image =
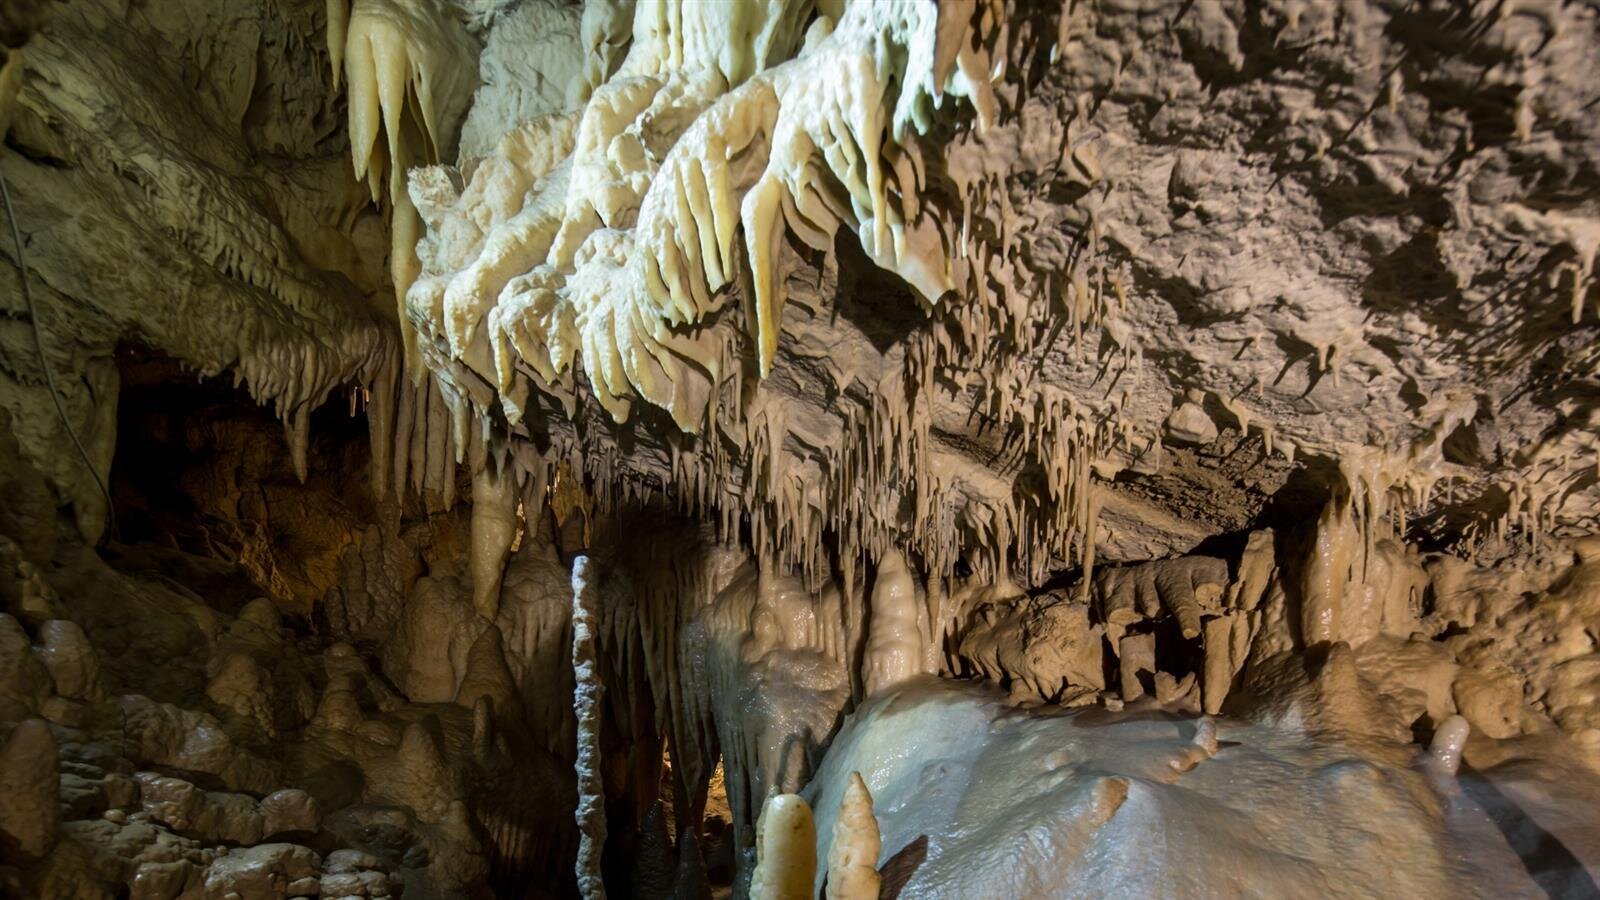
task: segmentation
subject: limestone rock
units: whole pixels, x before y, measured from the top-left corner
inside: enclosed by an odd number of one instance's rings
[[[308,848],[292,844],[272,843],[234,850],[212,863],[204,878],[205,896],[210,900],[227,900],[231,894],[246,900],[269,900],[287,897],[289,885],[317,875],[321,861],[317,854]]]
[[[379,858],[369,853],[352,849],[341,849],[330,852],[323,862],[323,868],[325,872],[333,874],[346,874],[379,869],[384,865]]]
[[[130,900],[171,900],[203,886],[204,869],[186,858],[167,861],[152,861],[139,864],[130,883]]]
[[[140,787],[140,801],[142,808],[154,820],[167,825],[176,831],[209,843],[248,845],[258,843],[264,835],[264,817],[256,801],[246,795],[206,791],[180,779],[145,772],[134,776]]]
[[[30,862],[45,858],[58,841],[60,772],[58,748],[47,724],[39,719],[28,719],[15,726],[0,747],[0,859],[15,862]]]
[[[102,782],[64,771],[60,777],[59,804],[66,819],[86,819],[99,816],[108,809],[110,803],[104,786]]]
[[[9,538],[0,536],[0,611],[8,612],[30,627],[37,627],[47,621],[60,618],[62,614],[58,597],[43,576],[35,562],[23,557],[23,551]]]
[[[252,600],[243,607],[230,629],[230,633],[247,640],[256,640],[275,643],[281,640],[281,618],[276,607],[269,599],[263,597]]]
[[[1186,400],[1175,409],[1164,422],[1165,435],[1172,441],[1182,444],[1207,445],[1215,441],[1218,435],[1217,426],[1201,405],[1191,400]]]
[[[280,780],[276,768],[236,746],[218,722],[208,715],[153,701],[137,695],[120,697],[119,704],[136,761],[152,763],[214,775],[231,789],[265,793],[275,788]]]
[[[35,466],[22,464],[22,452],[14,429],[16,424],[9,409],[0,409],[0,491],[0,495],[7,499],[0,507],[0,604],[11,603],[16,583],[9,580],[6,568],[24,561],[30,563],[30,573],[36,573],[36,567],[47,564],[54,554],[57,533],[53,526],[56,513],[56,503],[50,485]],[[14,572],[25,579],[26,573]]]
[[[39,632],[39,656],[52,677],[57,694],[71,699],[92,701],[100,699],[103,693],[100,681],[98,656],[80,626],[68,620],[54,620],[41,625]]]
[[[34,653],[29,637],[16,619],[9,615],[0,612],[0,700],[10,700],[27,710],[37,710],[39,703],[52,692],[52,683],[49,671]]]
[[[224,657],[206,686],[206,696],[220,706],[253,723],[269,736],[276,734],[274,715],[274,686],[270,675],[249,653],[235,652]]]
[[[316,799],[301,789],[287,788],[272,793],[260,801],[260,808],[264,818],[263,836],[269,839],[280,834],[302,832],[316,832],[320,829],[321,816]]]

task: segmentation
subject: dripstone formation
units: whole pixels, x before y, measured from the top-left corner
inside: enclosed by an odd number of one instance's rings
[[[1600,885],[1600,78],[1600,8],[1568,0],[177,0],[35,0],[0,11],[0,896],[158,900],[553,897],[1592,897]]]

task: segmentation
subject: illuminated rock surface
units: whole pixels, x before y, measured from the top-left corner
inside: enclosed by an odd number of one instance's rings
[[[1596,441],[1600,226],[1600,11],[1559,2],[616,0],[75,0],[0,8],[0,174],[6,185],[0,278],[0,894],[43,897],[918,896],[1594,896],[1600,874],[1600,445]]]

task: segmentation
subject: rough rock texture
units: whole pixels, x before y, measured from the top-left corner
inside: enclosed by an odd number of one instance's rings
[[[1594,269],[1600,246],[1600,12],[1560,0],[914,2],[590,0],[181,0],[160,5],[84,0],[0,8],[0,163],[22,234],[0,286],[0,852],[0,893],[43,897],[474,896],[529,887],[704,896],[709,886],[813,897],[848,784],[836,894],[1059,893],[1318,895],[1592,892],[1600,684]],[[581,775],[586,840],[571,825]],[[594,563],[575,593],[572,560]]]
[[[1359,3],[1351,7],[1128,4],[999,7],[943,11],[940,25],[972,39],[954,68],[899,7],[865,4],[813,33],[794,59],[751,77],[737,60],[662,50],[662,34],[635,35],[619,74],[572,117],[534,118],[483,158],[418,174],[411,185],[428,231],[407,308],[452,409],[506,422],[542,456],[521,462],[536,471],[581,445],[580,465],[608,492],[627,493],[616,479],[661,479],[678,503],[749,517],[758,552],[816,568],[829,531],[876,556],[895,537],[941,570],[962,553],[984,573],[1020,566],[1033,581],[1061,561],[1155,556],[1262,516],[1297,458],[1309,476],[1354,499],[1363,520],[1409,516],[1418,532],[1467,546],[1499,529],[1574,531],[1588,526],[1593,504],[1585,397],[1594,363],[1584,349],[1596,241],[1594,87],[1569,61],[1594,56],[1600,31],[1589,7]],[[874,58],[906,81],[878,99],[888,133],[880,144],[855,100],[807,95],[834,131],[794,117],[790,78],[853,59],[863,40],[891,48]],[[722,141],[769,163],[766,172],[696,168]],[[915,510],[853,503],[857,488],[904,491]],[[682,22],[683,34],[718,34],[728,23],[712,15]],[[609,429],[593,415],[586,383],[609,414],[631,424]],[[948,75],[951,91],[937,110],[916,105]],[[979,57],[991,63],[992,84],[970,81]],[[652,404],[694,435],[672,436]],[[606,33],[627,45],[626,14]]]
[[[29,624],[0,612],[0,883],[6,896],[259,897],[325,896],[396,897],[409,888],[422,896],[463,896],[471,891],[522,882],[536,873],[560,890],[559,860],[569,851],[571,778],[543,748],[548,739],[509,710],[505,730],[474,748],[472,714],[459,706],[426,706],[395,693],[373,670],[376,661],[345,644],[301,634],[239,567],[167,547],[113,545],[104,560],[84,545],[65,516],[54,559],[40,577],[55,598],[52,617]],[[22,612],[31,600],[7,594],[4,609]],[[11,471],[29,466],[13,454],[0,467]],[[471,596],[463,583],[455,600],[471,609]]]
[[[40,719],[28,719],[12,728],[0,751],[0,815],[0,846],[7,860],[28,862],[42,858],[54,847],[58,839],[59,816],[56,799],[60,783],[58,748],[47,724]]]
[[[157,347],[207,376],[228,371],[288,421],[303,421],[335,386],[371,376],[391,345],[369,298],[382,287],[383,226],[348,173],[347,152],[321,53],[321,18],[313,5],[246,2],[165,4],[158,11],[132,12],[124,3],[48,4],[46,25],[19,54],[21,74],[0,171],[10,186],[49,362],[72,425],[104,480],[115,444],[118,379],[112,355],[119,342],[134,340]],[[63,430],[45,386],[13,264],[4,267],[6,324],[0,343],[5,381],[0,398],[13,416],[24,453],[56,487],[60,504],[73,504],[85,535],[99,535],[106,512],[99,490]],[[3,253],[14,265],[16,253],[6,228]]]
[[[210,374],[230,368],[287,420],[298,459],[312,408],[338,383],[373,385],[379,482],[398,481],[397,455],[441,491],[446,444],[470,440],[450,414],[514,403],[513,426],[548,463],[580,440],[606,494],[665,479],[669,496],[754,519],[761,551],[814,566],[826,531],[875,551],[897,533],[942,567],[966,550],[986,572],[1022,563],[1034,577],[1066,557],[1149,558],[1259,516],[1284,484],[1289,454],[1360,499],[1369,518],[1401,506],[1425,533],[1467,545],[1501,527],[1570,530],[1589,523],[1586,335],[1595,243],[1593,86],[1571,62],[1595,53],[1594,11],[1580,4],[1458,5],[1361,2],[1342,12],[1294,4],[1100,4],[1023,10],[984,5],[967,23],[995,73],[987,87],[970,82],[976,58],[937,63],[966,87],[892,142],[920,155],[924,170],[891,211],[871,202],[843,216],[879,227],[891,213],[919,236],[890,268],[911,280],[929,307],[878,269],[877,245],[819,239],[787,212],[773,228],[800,232],[818,252],[775,249],[783,298],[739,336],[740,278],[713,304],[692,271],[672,288],[696,295],[693,324],[722,354],[710,387],[730,456],[659,427],[607,428],[567,388],[517,373],[515,391],[463,340],[477,324],[454,311],[442,355],[426,349],[447,393],[398,391],[383,315],[385,231],[338,158],[346,152],[331,76],[346,58],[318,8],[240,3],[125,21],[115,4],[78,4],[51,17],[24,54],[6,167],[25,227],[53,369],[62,373],[68,414],[103,473],[113,442],[111,346],[133,335]],[[463,54],[480,55],[477,100],[451,108],[479,134],[461,150],[462,215],[488,214],[476,231],[510,221],[527,196],[563,194],[562,141],[492,149],[495,132],[558,127],[544,115],[591,104],[587,89],[560,100],[549,86],[574,65],[567,52],[533,52],[573,26],[571,11],[532,2],[465,9]],[[598,4],[579,34],[600,63],[582,63],[591,90],[625,58],[667,60],[656,81],[701,94],[646,124],[657,194],[673,188],[700,138],[691,123],[748,100],[711,101],[764,66],[798,74],[852,38],[802,40],[803,14],[772,22],[770,55],[715,62],[726,85],[693,87],[692,57],[663,57],[625,10]],[[4,341],[24,446],[93,535],[102,503],[51,412],[24,327]],[[918,516],[848,507],[850,485],[909,485]],[[931,291],[914,268],[934,234],[954,260],[949,292]],[[438,218],[422,255],[444,277],[471,258],[444,262],[449,236]],[[204,73],[198,89],[171,68],[136,65],[150,45]],[[626,383],[609,372],[607,392],[656,398],[631,358]],[[613,340],[594,336],[578,363],[589,382]],[[923,40],[898,19],[883,40],[903,53]],[[88,78],[86,62],[139,68],[138,78]],[[533,267],[497,257],[496,286]],[[777,542],[781,521],[799,522],[795,541]],[[606,128],[624,127],[637,110],[625,104]],[[171,272],[183,273],[183,291],[156,287]]]

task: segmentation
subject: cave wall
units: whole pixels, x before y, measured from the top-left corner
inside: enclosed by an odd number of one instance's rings
[[[8,144],[0,169],[11,192],[43,347],[71,428],[84,442],[95,471],[89,473],[52,405],[17,275],[17,248],[6,239],[5,403],[18,423],[25,453],[78,512],[84,534],[93,537],[105,527],[101,491],[115,446],[116,348],[125,342],[153,347],[210,377],[226,373],[287,420],[305,416],[337,385],[369,381],[389,346],[382,323],[384,225],[349,174],[339,104],[329,89],[322,12],[312,4],[209,3],[144,5],[91,2],[42,4],[40,30],[12,53],[17,92],[7,106]]]
[[[1585,871],[1501,845],[1485,784],[1503,786],[1549,820],[1560,778],[1584,779],[1600,737],[1594,577],[1594,255],[1600,247],[1595,8],[1559,2],[656,3],[354,0],[139,4],[54,3],[9,48],[1,164],[23,239],[1,276],[0,403],[4,416],[5,734],[26,805],[3,808],[8,885],[68,894],[159,880],[171,892],[225,893],[261,870],[328,893],[365,871],[431,893],[698,884],[704,866],[742,892],[783,852],[758,825],[772,795],[816,804],[815,877],[852,773],[884,797],[885,857],[916,847],[916,815],[942,817],[901,886],[1002,883],[1018,829],[1048,821],[1051,852],[1088,867],[1120,846],[1149,849],[1153,873],[1184,867],[1189,850],[1141,844],[1159,807],[1180,775],[1211,801],[1234,764],[1217,732],[1321,791],[1365,783],[1409,845],[1416,892],[1448,892],[1472,881],[1439,861],[1484,846],[1512,890]],[[995,798],[952,778],[955,807],[893,761],[895,703],[920,706],[931,723],[977,720],[966,769],[1051,773],[1037,801],[1068,820],[994,817]],[[1070,710],[1150,752],[1091,779],[1059,758],[1001,729]],[[575,557],[592,561],[594,671],[573,669]],[[577,784],[613,825],[596,863],[575,874]],[[274,831],[264,822],[281,788],[316,801],[315,826]],[[1238,822],[1225,832],[1260,874],[1282,846]],[[1322,845],[1299,882],[1346,890]],[[1339,840],[1343,826],[1294,820],[1307,841]],[[1157,709],[1198,729],[1139,727]],[[573,692],[598,699],[593,720],[574,714]],[[1242,816],[1292,816],[1258,798]],[[997,839],[962,845],[965,825]]]

